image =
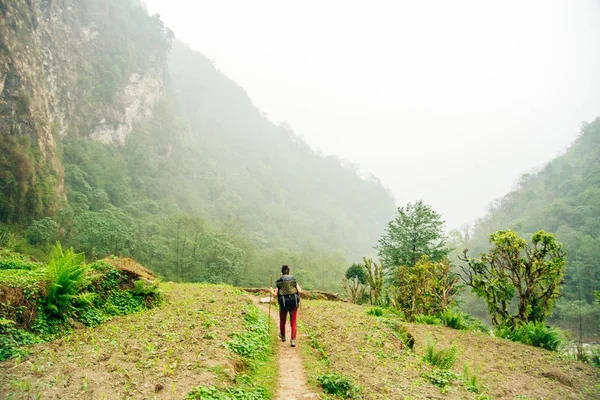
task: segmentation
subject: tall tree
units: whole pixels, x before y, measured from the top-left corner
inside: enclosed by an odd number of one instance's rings
[[[450,251],[445,247],[446,237],[443,232],[444,223],[441,219],[441,215],[434,211],[432,207],[419,200],[413,204],[409,203],[404,207],[398,207],[396,217],[389,222],[384,234],[380,239],[377,247],[378,255],[385,260],[385,264],[390,268],[401,266],[413,267],[425,254],[432,262],[441,261]]]

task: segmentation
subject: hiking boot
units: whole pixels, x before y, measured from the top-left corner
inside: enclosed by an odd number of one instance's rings
[[[285,342],[286,340],[285,334],[281,334],[280,332],[279,336],[281,340],[281,341]]]
[[[290,344],[291,347],[295,347],[296,346],[296,342],[295,339],[291,339]]]

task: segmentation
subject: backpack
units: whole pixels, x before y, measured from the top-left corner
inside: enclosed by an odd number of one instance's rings
[[[290,311],[296,309],[299,305],[300,300],[298,294],[295,278],[292,276],[284,275],[279,279],[277,283],[278,291],[278,301],[280,308]]]

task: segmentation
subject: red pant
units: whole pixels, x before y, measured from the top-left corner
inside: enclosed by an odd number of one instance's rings
[[[291,335],[291,339],[294,340],[296,339],[297,330],[297,326],[296,319],[298,308],[293,309],[295,310],[289,311],[290,315]],[[285,336],[285,332],[286,320],[288,311],[280,307],[280,333]]]

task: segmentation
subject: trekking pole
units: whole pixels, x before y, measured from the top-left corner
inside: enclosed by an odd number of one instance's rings
[[[271,299],[272,294],[271,290],[272,286],[272,276],[271,274],[270,281],[269,298],[269,311],[268,328],[268,332],[270,336],[270,322],[271,302],[272,302]]]

